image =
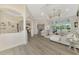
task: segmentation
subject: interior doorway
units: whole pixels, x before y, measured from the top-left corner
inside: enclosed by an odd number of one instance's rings
[[[30,23],[26,23],[26,29],[27,31],[28,41],[30,41],[31,35],[31,24]]]
[[[38,35],[41,36],[41,31],[44,30],[44,26],[45,28],[44,24],[37,24]]]

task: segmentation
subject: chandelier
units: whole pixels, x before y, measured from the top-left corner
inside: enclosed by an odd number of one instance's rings
[[[47,15],[46,16],[50,19],[57,17],[60,17],[61,15],[61,11],[62,13],[61,9],[52,8],[52,5],[50,4],[48,4],[44,6],[40,9],[42,10],[41,15],[43,16]]]
[[[49,19],[62,17],[67,16],[70,11],[71,13],[71,9],[69,8],[62,8],[62,5],[49,4],[44,5],[41,9],[40,7],[41,11],[41,15],[44,16],[48,17]]]

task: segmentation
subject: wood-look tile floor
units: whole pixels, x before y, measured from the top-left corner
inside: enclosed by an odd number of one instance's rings
[[[0,52],[0,55],[75,55],[76,53],[72,50],[74,49],[69,49],[68,46],[63,45],[55,42],[51,42],[50,40],[43,37],[35,36],[34,38],[33,36],[30,40],[27,45],[22,45],[14,48],[8,49],[4,51]]]

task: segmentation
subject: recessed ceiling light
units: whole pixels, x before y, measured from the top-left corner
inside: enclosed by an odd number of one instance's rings
[[[66,9],[67,13],[69,10],[70,9]]]
[[[44,16],[44,12],[41,12],[41,16]]]

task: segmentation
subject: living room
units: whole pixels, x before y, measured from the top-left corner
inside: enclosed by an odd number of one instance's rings
[[[0,28],[0,54],[5,54],[5,55],[9,54],[13,55],[17,54],[17,55],[19,54],[30,55],[34,54],[32,55],[42,55],[40,54],[47,55],[45,54],[51,55],[49,54],[53,55],[55,55],[66,54],[64,55],[70,54],[70,55],[74,54],[78,54],[79,52],[79,43],[78,45],[79,41],[78,39],[79,37],[79,19],[78,21],[79,17],[79,5],[77,4],[29,4],[19,5],[21,4],[17,5],[18,4],[12,5],[8,5],[2,4],[4,5],[0,5],[0,13],[1,17],[0,22],[1,20],[0,25],[1,23]]]

